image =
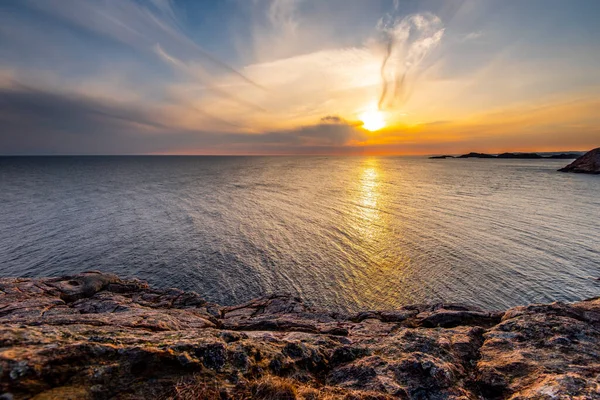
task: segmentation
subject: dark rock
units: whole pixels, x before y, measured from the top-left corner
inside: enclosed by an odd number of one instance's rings
[[[319,330],[320,333],[328,335],[343,336],[347,336],[349,335],[349,331],[348,329],[341,326],[322,326]]]
[[[502,313],[494,313],[474,311],[438,310],[422,318],[421,325],[425,327],[442,327],[449,328],[462,325],[479,326],[491,326],[499,323],[502,317]]]
[[[111,292],[118,293],[129,293],[141,291],[150,288],[146,282],[136,280],[132,280],[127,282],[123,282],[109,283],[106,288],[106,290]]]
[[[218,337],[220,337],[225,343],[229,343],[236,342],[244,338],[245,338],[249,337],[245,334],[241,334],[237,332],[225,331],[218,333]]]
[[[72,302],[73,301],[84,298],[89,298],[112,283],[116,283],[118,280],[117,275],[103,274],[99,272],[91,271],[76,276],[51,279],[47,280],[47,284],[54,287],[60,291],[60,296],[63,300]]]
[[[504,159],[537,159],[544,158],[544,157],[536,153],[501,153],[496,156],[497,158]]]
[[[408,319],[417,315],[419,311],[413,310],[406,310],[402,311],[382,311],[380,314],[380,320],[383,322],[389,322],[393,323],[402,322]]]
[[[231,353],[230,358],[232,366],[238,370],[244,373],[251,367],[251,363],[249,358],[244,351],[235,351]]]
[[[186,366],[193,365],[195,362],[191,356],[186,352],[184,352],[177,356],[177,360],[179,361],[181,365],[185,367]]]
[[[367,311],[365,312],[361,312],[357,314],[350,316],[350,320],[357,323],[361,322],[367,319],[380,319],[380,314],[379,312],[371,311]]]
[[[336,366],[350,362],[362,357],[369,355],[369,351],[366,347],[343,346],[335,349],[331,357],[330,361],[332,366]]]
[[[214,343],[203,347],[196,350],[196,356],[200,358],[205,366],[208,368],[216,370],[221,370],[225,364],[227,357],[226,349],[224,345],[220,343]]]
[[[482,153],[470,152],[470,153],[459,156],[456,158],[496,158],[496,156],[488,154]]]
[[[176,308],[201,307],[207,304],[207,303],[201,296],[194,292],[187,292],[177,296],[173,302],[172,306]]]
[[[449,155],[442,155],[438,156],[432,156],[428,158],[430,159],[439,159],[454,158],[453,156]]]
[[[297,343],[290,343],[286,344],[282,352],[287,356],[293,359],[296,359],[301,358],[306,356],[307,351],[305,346],[301,344]]]
[[[473,152],[456,157],[457,158],[486,158],[509,159],[573,159],[578,157],[580,155],[573,153],[568,153],[556,154],[548,156],[544,156],[537,153],[515,153],[507,152],[496,155],[481,153]],[[452,156],[438,156],[434,157],[429,157],[433,159],[438,158],[447,158]]]
[[[600,174],[600,147],[590,151],[586,153],[582,156],[578,158],[570,164],[565,167],[558,170],[558,171],[563,172],[587,173],[592,174]]]
[[[546,158],[555,159],[574,159],[578,158],[581,154],[575,153],[563,153],[559,154],[555,154],[551,155],[548,157]]]

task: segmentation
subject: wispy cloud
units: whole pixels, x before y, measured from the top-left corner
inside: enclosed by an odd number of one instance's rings
[[[268,16],[271,23],[280,33],[293,35],[297,33],[298,26],[298,22],[295,18],[295,14],[297,6],[300,0],[273,0],[268,9]]]
[[[444,31],[443,24],[439,17],[430,13],[425,13],[407,16],[401,19],[390,20],[389,18],[381,19],[378,24],[378,28],[384,36],[385,52],[380,69],[382,81],[382,89],[378,104],[379,110],[391,108],[406,101],[410,93],[412,82],[420,71],[418,69],[425,58],[434,47],[438,45],[442,38]]]
[[[168,48],[178,56],[197,61],[205,64],[205,68],[232,74],[250,84],[258,86],[257,84],[230,65],[222,61],[205,50],[183,32],[179,26],[176,15],[172,7],[171,2],[163,0],[153,0],[147,6],[132,0],[113,1],[107,0],[92,1],[88,0],[26,0],[30,6],[61,18],[82,28],[123,43],[142,51],[152,51],[156,45]]]
[[[483,37],[484,35],[485,34],[481,31],[475,31],[466,34],[461,37],[461,41],[465,42],[479,39]]]

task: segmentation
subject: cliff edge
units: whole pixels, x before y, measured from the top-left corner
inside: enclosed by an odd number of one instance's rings
[[[373,311],[347,315],[313,309],[290,295],[273,295],[228,308],[209,303],[193,292],[153,289],[143,282],[95,272],[57,278],[0,278],[0,399],[16,399],[294,399],[596,399],[600,399],[600,298],[570,304],[554,303],[516,307],[503,312],[490,312],[458,304],[414,305],[391,311]]]

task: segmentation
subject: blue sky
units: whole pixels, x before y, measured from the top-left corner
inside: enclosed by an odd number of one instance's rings
[[[445,152],[585,149],[600,145],[600,97],[600,2],[593,0],[418,1],[414,0],[204,0],[200,1],[136,0],[24,0],[0,2],[0,154],[424,154]]]

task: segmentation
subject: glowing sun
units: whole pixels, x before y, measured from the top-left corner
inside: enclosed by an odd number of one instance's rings
[[[377,110],[371,110],[363,113],[358,117],[363,123],[364,128],[370,131],[376,131],[382,129],[386,124],[383,113]]]

